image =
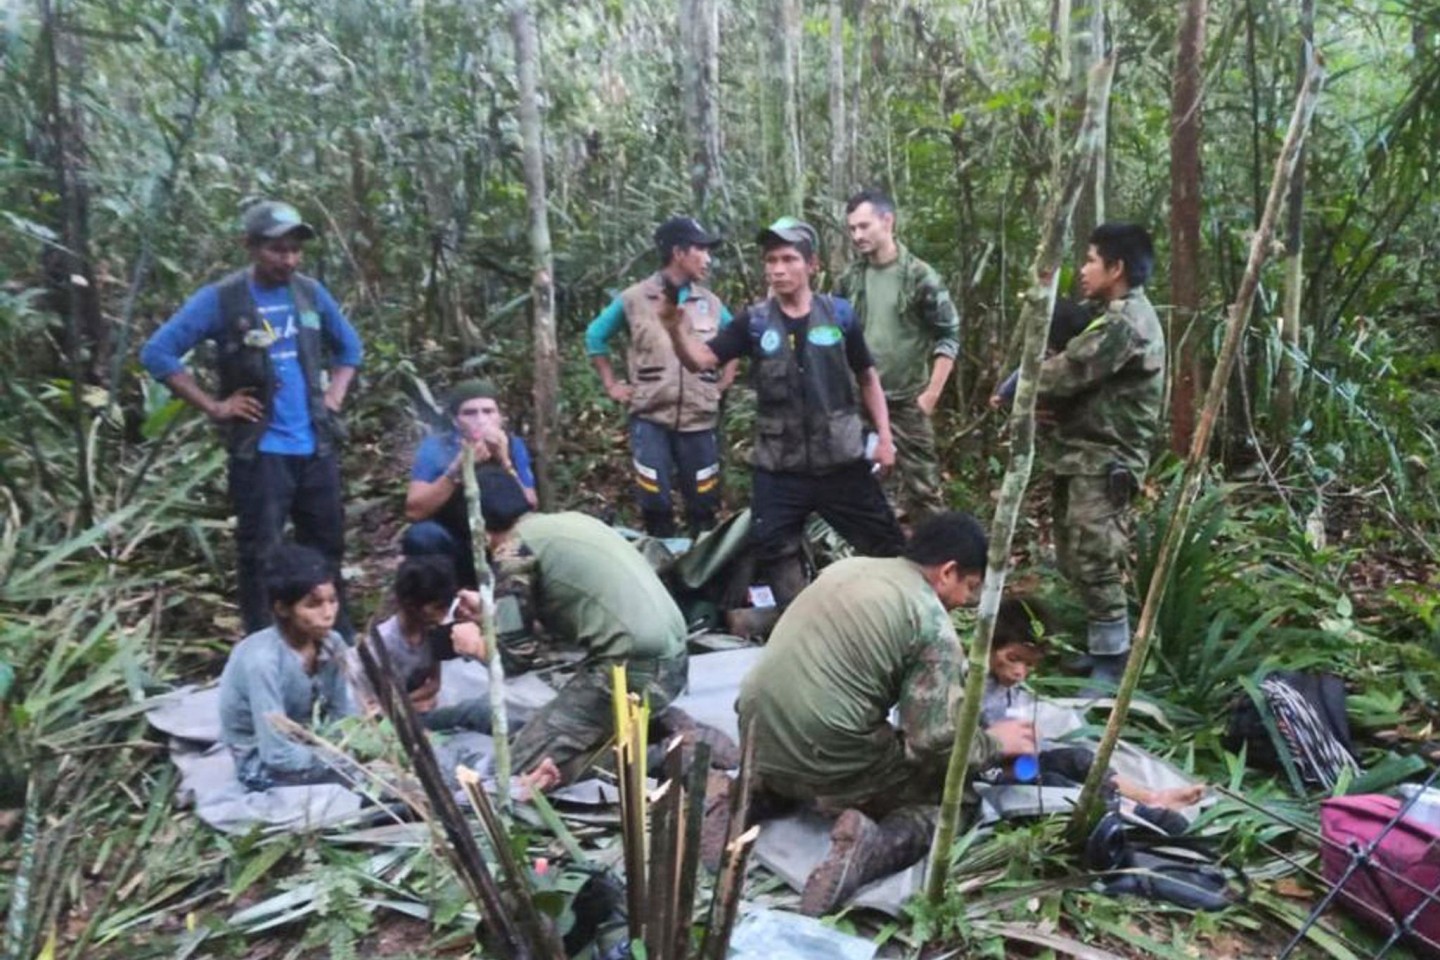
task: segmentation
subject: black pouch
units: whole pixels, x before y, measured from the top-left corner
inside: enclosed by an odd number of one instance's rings
[[[1107,493],[1110,501],[1117,509],[1127,507],[1138,492],[1139,488],[1137,480],[1129,468],[1118,462],[1111,462],[1107,468]]]

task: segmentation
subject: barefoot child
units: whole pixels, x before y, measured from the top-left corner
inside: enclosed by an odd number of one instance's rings
[[[273,786],[339,781],[343,779],[309,747],[292,741],[276,729],[269,716],[279,713],[302,725],[334,720],[354,712],[342,661],[344,644],[334,627],[339,606],[333,565],[316,550],[288,543],[277,548],[269,559],[265,582],[275,624],[245,637],[231,652],[220,681],[221,738],[234,755],[238,780],[249,790],[266,790]]]
[[[980,720],[983,729],[1003,720],[1034,720],[1037,705],[1034,695],[1023,686],[1030,673],[1042,663],[1046,650],[1049,616],[1037,601],[1020,599],[1012,596],[1002,601],[997,617]],[[1038,783],[1047,786],[1078,786],[1083,783],[1094,760],[1094,752],[1085,747],[1042,744],[1038,757]],[[1202,785],[1161,789],[1153,789],[1112,771],[1108,783],[1120,796],[1145,806],[1179,810],[1198,802],[1205,792]],[[1016,782],[1006,772],[997,777],[987,776],[992,782]]]

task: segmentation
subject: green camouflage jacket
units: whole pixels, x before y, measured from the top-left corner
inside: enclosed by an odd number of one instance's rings
[[[931,358],[936,355],[954,358],[958,352],[959,314],[944,283],[937,271],[900,244],[898,263],[901,273],[899,301],[892,314],[885,306],[866,303],[866,274],[870,264],[863,259],[856,262],[843,274],[838,285],[839,293],[851,302],[862,325],[867,344],[874,358],[886,396],[890,399],[912,399],[920,394],[928,384]]]
[[[1164,337],[1160,322],[1143,289],[1134,289],[1125,297],[1111,301],[1103,314],[1067,345],[1064,351],[1044,361],[1039,379],[1039,402],[1054,413],[1056,420],[1053,432],[1054,470],[1059,475],[1103,475],[1117,461],[1141,479],[1148,467],[1150,451],[1160,423],[1165,381],[1166,359]]]

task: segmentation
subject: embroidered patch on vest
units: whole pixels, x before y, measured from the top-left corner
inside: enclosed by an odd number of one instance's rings
[[[832,324],[814,327],[807,333],[807,342],[819,346],[832,346],[841,342],[844,335],[838,326]]]
[[[760,342],[760,346],[763,353],[768,354],[773,354],[778,351],[781,341],[780,333],[774,329],[765,330]]]
[[[314,311],[307,310],[301,313],[300,318],[302,327],[313,329],[319,329],[321,325],[319,315]]]

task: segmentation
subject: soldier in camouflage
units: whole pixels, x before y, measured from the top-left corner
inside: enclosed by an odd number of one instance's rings
[[[937,515],[919,525],[901,558],[850,558],[829,566],[781,616],[763,656],[744,681],[737,704],[742,728],[750,727],[754,741],[758,810],[782,800],[817,803],[824,812],[838,813],[829,854],[807,880],[801,910],[815,916],[832,911],[868,881],[911,864],[928,848],[954,734],[954,719],[963,697],[966,658],[947,611],[968,603],[981,582],[986,556],[986,535],[970,515],[951,512]],[[971,745],[972,766],[983,769],[999,758],[1034,750],[1033,727],[1020,721],[1000,721]],[[899,728],[887,721],[893,707],[898,712]]]
[[[940,489],[940,473],[931,418],[955,364],[958,347],[959,316],[947,288],[937,272],[896,240],[894,201],[878,190],[865,190],[851,197],[846,204],[848,231],[860,258],[841,278],[838,292],[853,304],[874,357],[889,408],[890,424],[896,450],[895,490],[900,511],[911,524],[947,509]]]
[[[1132,501],[1147,470],[1151,446],[1159,427],[1166,365],[1163,329],[1143,289],[1153,266],[1153,245],[1147,232],[1137,224],[1107,223],[1094,229],[1079,277],[1083,296],[1105,307],[1103,313],[1061,351],[1044,362],[1039,378],[1039,402],[1053,417],[1054,472],[1053,521],[1057,557],[1063,574],[1080,596],[1087,612],[1092,694],[1112,689],[1123,670],[1131,641],[1124,573],[1129,551]]]

